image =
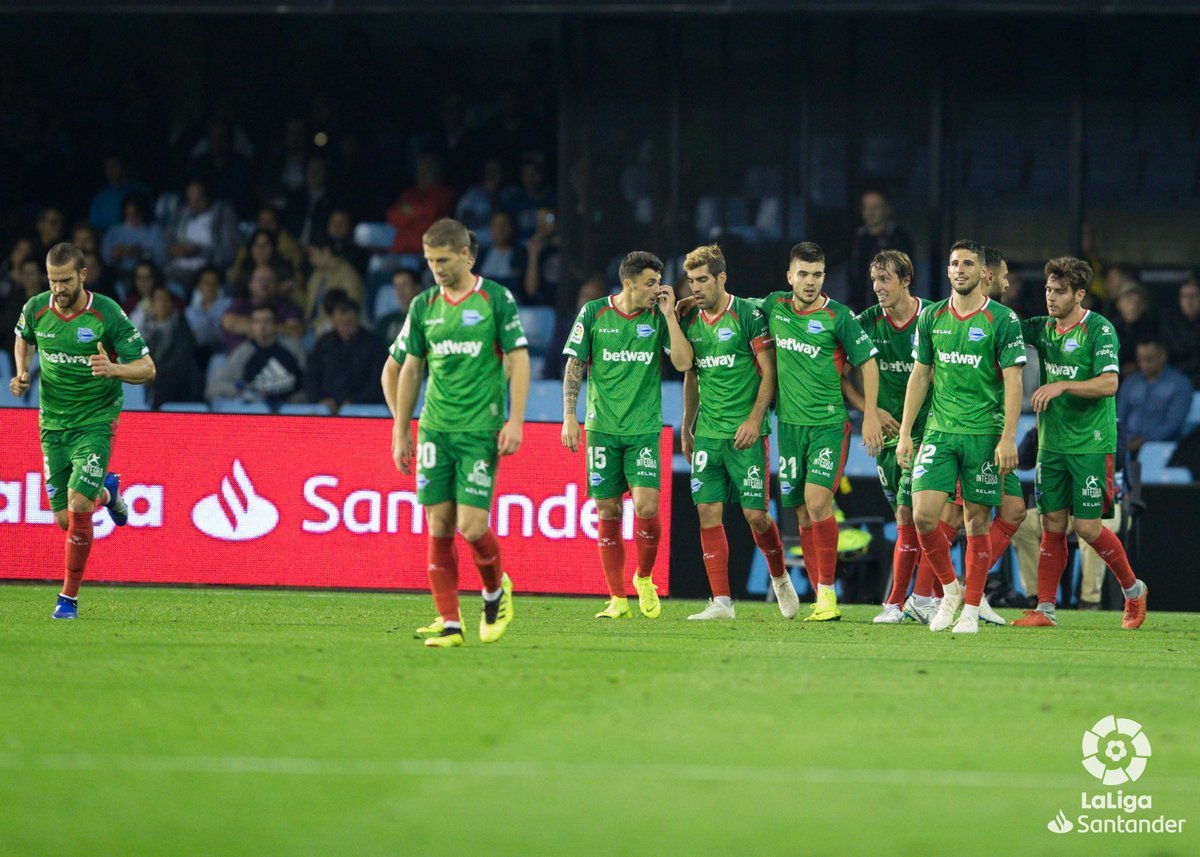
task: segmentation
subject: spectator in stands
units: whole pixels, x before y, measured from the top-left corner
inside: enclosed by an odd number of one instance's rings
[[[321,402],[334,414],[346,403],[381,403],[383,399],[379,379],[387,354],[387,348],[381,340],[361,325],[361,305],[336,289],[330,293],[327,301],[333,328],[317,339],[308,362],[305,378],[306,395],[310,402]]]
[[[210,263],[224,269],[233,262],[240,239],[240,235],[236,213],[224,202],[213,202],[203,181],[193,180],[186,185],[185,204],[173,216],[165,231],[165,255],[168,260],[166,272],[169,279],[182,283],[190,283],[199,269]]]
[[[188,167],[188,177],[203,181],[213,199],[229,204],[239,215],[249,215],[249,196],[251,172],[248,160],[233,150],[232,126],[222,118],[214,118],[208,122],[206,134],[207,147],[190,159]]]
[[[15,281],[21,264],[25,259],[35,257],[35,247],[33,239],[27,236],[19,236],[13,240],[6,256],[0,263],[0,281],[7,280]]]
[[[276,250],[292,270],[298,272],[302,270],[305,259],[305,253],[299,242],[285,229],[281,228],[279,212],[273,206],[265,205],[259,208],[254,228],[267,230],[274,238]],[[240,267],[253,242],[249,241],[240,245],[233,267]]]
[[[14,330],[16,321],[26,301],[43,289],[40,263],[32,254],[32,241],[27,238],[18,238],[0,272],[0,350],[10,354],[14,343]]]
[[[153,310],[151,296],[154,290],[164,285],[163,277],[160,269],[154,263],[146,261],[137,263],[132,273],[130,287],[122,303],[123,308],[135,328],[144,333],[146,321],[150,318]]]
[[[331,210],[326,226],[326,234],[329,239],[334,255],[350,263],[360,275],[365,274],[368,260],[367,254],[355,243],[353,238],[354,222],[349,210],[342,207]]]
[[[228,270],[226,277],[237,293],[246,290],[251,275],[256,268],[262,265],[268,265],[274,268],[281,286],[281,293],[287,293],[293,288],[299,277],[298,269],[279,253],[276,236],[270,231],[261,227],[256,229],[249,239],[239,251],[238,261]]]
[[[524,289],[528,256],[525,248],[515,244],[516,232],[512,216],[507,211],[497,211],[492,215],[490,223],[491,245],[481,250],[475,269],[478,274],[499,283],[517,294]]]
[[[1143,287],[1135,281],[1129,280],[1121,284],[1115,304],[1116,311],[1111,318],[1119,339],[1119,360],[1122,376],[1126,376],[1137,369],[1136,347],[1139,342],[1155,338],[1157,326],[1150,315],[1146,293]]]
[[[1165,345],[1158,340],[1148,340],[1136,344],[1137,372],[1121,382],[1118,398],[1118,418],[1122,422],[1130,451],[1136,454],[1144,443],[1150,441],[1175,441],[1180,438],[1192,400],[1192,385],[1183,373],[1167,364]]]
[[[323,228],[333,207],[328,182],[329,169],[326,157],[320,153],[311,153],[306,162],[304,184],[290,194],[281,217],[282,225],[303,244],[308,244]]]
[[[490,156],[484,162],[483,172],[481,181],[469,187],[460,198],[455,210],[455,218],[466,225],[468,229],[477,231],[487,227],[493,213],[501,208],[505,174],[502,160],[497,156]]]
[[[876,303],[870,276],[870,263],[877,253],[886,249],[900,250],[912,257],[915,255],[912,239],[906,231],[895,222],[893,209],[885,193],[878,189],[868,189],[860,196],[862,224],[855,233],[852,244],[848,273],[849,280],[848,301],[856,311],[861,311]]]
[[[387,222],[397,230],[391,250],[395,253],[418,254],[422,252],[422,235],[438,219],[450,216],[453,211],[455,199],[454,190],[443,183],[440,159],[436,155],[426,154],[418,157],[416,161],[414,186],[403,191],[386,215]]]
[[[105,184],[94,196],[89,207],[88,220],[102,233],[122,221],[125,201],[130,194],[139,193],[148,197],[151,191],[145,184],[131,177],[128,172],[126,163],[120,154],[110,153],[105,157],[103,168]]]
[[[233,300],[221,319],[226,351],[232,353],[252,332],[252,311],[264,306],[272,310],[272,333],[298,339],[304,332],[304,324],[300,310],[289,300],[281,296],[278,278],[274,268],[269,265],[260,265],[253,271],[245,293]]]
[[[139,261],[146,260],[162,264],[163,234],[162,228],[151,219],[149,199],[143,192],[134,190],[125,198],[122,208],[123,215],[121,221],[108,229],[101,242],[101,255],[107,264],[124,274],[128,274]]]
[[[330,238],[322,235],[308,246],[308,259],[312,271],[303,294],[302,306],[306,323],[313,331],[315,335],[320,336],[330,329],[332,322],[325,308],[326,297],[338,290],[361,307],[365,297],[365,290],[361,277],[351,264],[334,254]]]
[[[152,409],[158,410],[165,402],[196,401],[200,396],[202,386],[195,339],[173,295],[164,286],[156,286],[151,295],[151,311],[141,331],[158,372],[154,382],[148,387],[147,394]]]
[[[505,207],[512,216],[521,242],[528,241],[537,230],[539,209],[557,209],[557,195],[555,189],[549,186],[545,172],[544,158],[539,153],[529,153],[524,157],[519,177],[519,186],[507,195]]]
[[[567,358],[562,351],[579,312],[587,302],[606,296],[610,292],[603,272],[595,271],[581,284],[576,301],[576,312],[569,315],[560,313],[557,319],[554,337],[547,351],[548,357],[545,364],[544,376],[548,379],[561,379]]]
[[[61,210],[53,206],[49,206],[42,209],[36,221],[36,228],[39,244],[38,255],[44,256],[52,246],[63,240],[65,227],[65,218]]]
[[[1200,282],[1194,274],[1181,285],[1178,294],[1179,315],[1169,314],[1162,325],[1161,336],[1166,346],[1170,363],[1186,375],[1195,389],[1200,390]]]
[[[222,325],[222,318],[232,301],[223,291],[221,272],[215,266],[207,266],[198,272],[193,284],[192,297],[185,314],[196,343],[198,363],[202,371],[206,370],[212,355],[226,350]]]
[[[263,401],[274,409],[285,402],[299,400],[303,394],[303,354],[295,344],[280,338],[276,312],[272,306],[266,304],[253,307],[248,318],[247,327],[248,338],[232,350],[227,361],[214,373],[207,386],[206,398],[238,398]]]
[[[407,316],[408,307],[420,291],[418,277],[414,271],[407,269],[399,269],[392,274],[391,289],[380,289],[375,301],[375,329],[377,334],[385,344],[390,345],[399,333]]]
[[[434,148],[444,163],[447,184],[459,191],[466,187],[479,160],[477,136],[467,123],[465,101],[460,92],[449,92],[442,98],[441,121],[434,143]]]
[[[100,245],[100,236],[96,228],[90,223],[86,221],[79,221],[72,226],[70,242],[78,247],[85,253],[98,253]]]
[[[537,222],[534,233],[527,243],[527,263],[523,288],[513,291],[521,304],[554,306],[557,299],[557,290],[561,278],[560,237],[555,209],[545,208],[537,211]]]
[[[119,300],[116,280],[112,272],[104,263],[97,251],[91,250],[84,253],[84,258],[86,273],[83,285],[89,291],[109,297],[115,300]]]
[[[281,208],[286,204],[289,196],[298,190],[305,181],[307,140],[307,134],[304,120],[297,116],[291,116],[284,121],[282,135],[274,146],[262,168],[257,194],[271,206]]]

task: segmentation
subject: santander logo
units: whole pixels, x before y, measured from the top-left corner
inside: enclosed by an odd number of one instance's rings
[[[204,534],[217,539],[236,542],[249,541],[265,536],[274,530],[279,520],[278,508],[268,500],[257,494],[240,460],[234,458],[232,465],[232,482],[229,476],[222,477],[220,494],[211,494],[198,501],[192,511],[192,523]]]

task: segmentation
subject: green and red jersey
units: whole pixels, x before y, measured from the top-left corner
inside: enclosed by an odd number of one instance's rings
[[[778,373],[777,415],[780,422],[800,426],[844,424],[848,417],[841,389],[842,372],[847,361],[857,366],[876,356],[876,349],[849,308],[822,294],[812,310],[798,311],[795,307],[791,290],[771,293],[761,303],[776,350]]]
[[[620,436],[655,433],[662,429],[662,353],[669,353],[669,328],[657,305],[629,314],[622,312],[610,297],[589,301],[580,311],[562,352],[588,364],[585,427],[589,430]]]
[[[133,362],[149,353],[143,338],[117,303],[110,298],[85,290],[86,303],[83,309],[69,315],[64,314],[55,306],[51,292],[47,291],[36,295],[27,301],[16,324],[15,334],[38,348],[40,370],[39,391],[41,428],[51,430],[61,430],[112,422],[118,418],[123,404],[123,388],[120,379],[92,376],[90,359],[102,344],[109,357],[123,363]]]
[[[1043,385],[1057,381],[1087,381],[1109,372],[1119,374],[1118,341],[1113,325],[1105,318],[1091,311],[1085,311],[1079,321],[1065,329],[1060,329],[1057,320],[1051,317],[1038,317],[1025,320],[1021,324],[1025,340],[1038,352],[1040,360],[1040,380]],[[1038,418],[1039,450],[1071,454],[1116,453],[1116,396],[1091,399],[1066,393],[1051,400]]]
[[[878,351],[877,360],[879,375],[878,407],[886,411],[899,421],[902,417],[908,381],[914,367],[913,349],[916,343],[916,328],[919,317],[932,303],[928,300],[917,297],[918,310],[904,325],[897,325],[891,315],[877,304],[869,307],[856,317]],[[932,401],[932,388],[927,394],[914,423],[913,438],[922,436]],[[884,448],[898,445],[899,437],[885,438]]]
[[[444,288],[437,286],[424,291],[412,301],[403,328],[389,350],[392,358],[402,363],[406,354],[426,360],[429,369],[421,425],[430,430],[446,432],[497,432],[504,424],[506,412],[506,381],[503,365],[503,354],[528,346],[514,298],[506,287],[477,276],[474,287],[458,300],[451,299]]]
[[[729,294],[726,304],[712,318],[697,308],[684,315],[681,326],[694,351],[694,364],[699,386],[699,411],[695,428],[695,436],[719,439],[731,439],[751,412],[760,386],[761,374],[757,362],[757,354],[773,346],[765,316],[752,302]],[[770,420],[765,418],[760,433],[770,434]]]
[[[1002,431],[1004,423],[1004,394],[1003,369],[1024,364],[1026,360],[1020,322],[1011,309],[988,298],[980,308],[965,316],[957,314],[949,299],[933,304],[922,313],[917,323],[917,340],[912,353],[916,362],[933,367],[933,402],[927,423],[928,430],[967,435],[996,435]]]

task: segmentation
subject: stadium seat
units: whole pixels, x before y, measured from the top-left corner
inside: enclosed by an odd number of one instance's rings
[[[672,427],[677,434],[682,427],[683,419],[682,381],[668,381],[663,383],[662,395],[663,415],[664,425]]]
[[[544,354],[554,338],[557,319],[557,315],[554,309],[549,307],[520,307],[519,312],[521,322],[528,340],[530,353],[534,355]]]
[[[13,377],[14,369],[12,361],[7,351],[0,351],[0,380],[7,381]]]
[[[319,402],[309,403],[291,403],[289,402],[282,405],[278,411],[279,414],[297,416],[329,416],[330,412],[328,408],[325,404]]]
[[[878,472],[875,458],[869,455],[864,445],[860,434],[854,433],[850,438],[846,463],[844,470],[844,475],[850,477],[861,477],[866,478],[877,477]]]
[[[246,401],[239,398],[214,398],[211,403],[212,410],[217,413],[232,414],[269,414],[270,410],[264,401]]]
[[[555,380],[534,380],[531,384],[530,392],[526,412],[526,420],[532,422],[540,422],[561,423],[563,418],[562,405],[562,383]],[[585,401],[585,393],[581,388],[580,401]]]
[[[1168,462],[1177,445],[1172,442],[1147,442],[1142,447],[1138,455],[1138,461],[1142,467],[1141,481],[1146,484],[1178,484],[1192,482],[1192,476],[1188,468],[1168,466]]]
[[[1188,414],[1183,431],[1184,437],[1197,428],[1200,428],[1200,391],[1193,393],[1191,405]]]
[[[124,410],[131,411],[144,411],[149,409],[149,404],[146,385],[123,383],[124,405]]]
[[[169,402],[164,404],[159,408],[160,412],[186,413],[206,413],[210,410],[208,404],[204,402]]]
[[[546,358],[542,355],[531,354],[529,358],[530,362],[530,375],[531,379],[537,378],[541,378],[544,373]]]
[[[354,242],[360,247],[373,250],[389,250],[395,238],[396,232],[395,228],[385,222],[362,222],[356,225],[353,234]]]
[[[386,405],[380,404],[346,404],[339,412],[339,416],[347,417],[390,418],[391,415]]]

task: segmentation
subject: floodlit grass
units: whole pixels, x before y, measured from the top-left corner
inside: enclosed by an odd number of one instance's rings
[[[841,623],[784,622],[773,605],[742,602],[736,623],[704,624],[683,621],[698,603],[667,600],[660,620],[595,621],[601,600],[517,597],[515,622],[501,643],[484,647],[474,633],[476,599],[469,596],[468,647],[428,652],[411,633],[433,615],[428,596],[85,587],[78,622],[50,621],[56,587],[15,585],[0,589],[0,853],[15,854],[321,855],[802,854],[1200,854],[1199,616],[1153,612],[1139,632],[1122,632],[1119,613],[1061,613],[1059,630],[984,628],[975,638],[931,633],[923,625],[872,626],[875,607],[845,607]],[[1082,732],[1108,713],[1140,721],[1154,748],[1145,775],[1126,791],[1153,795],[1153,808],[1139,817],[1188,817],[1183,834],[1053,834],[1045,826],[1057,813],[1115,816],[1080,808],[1080,794],[1107,792],[1080,764]]]

